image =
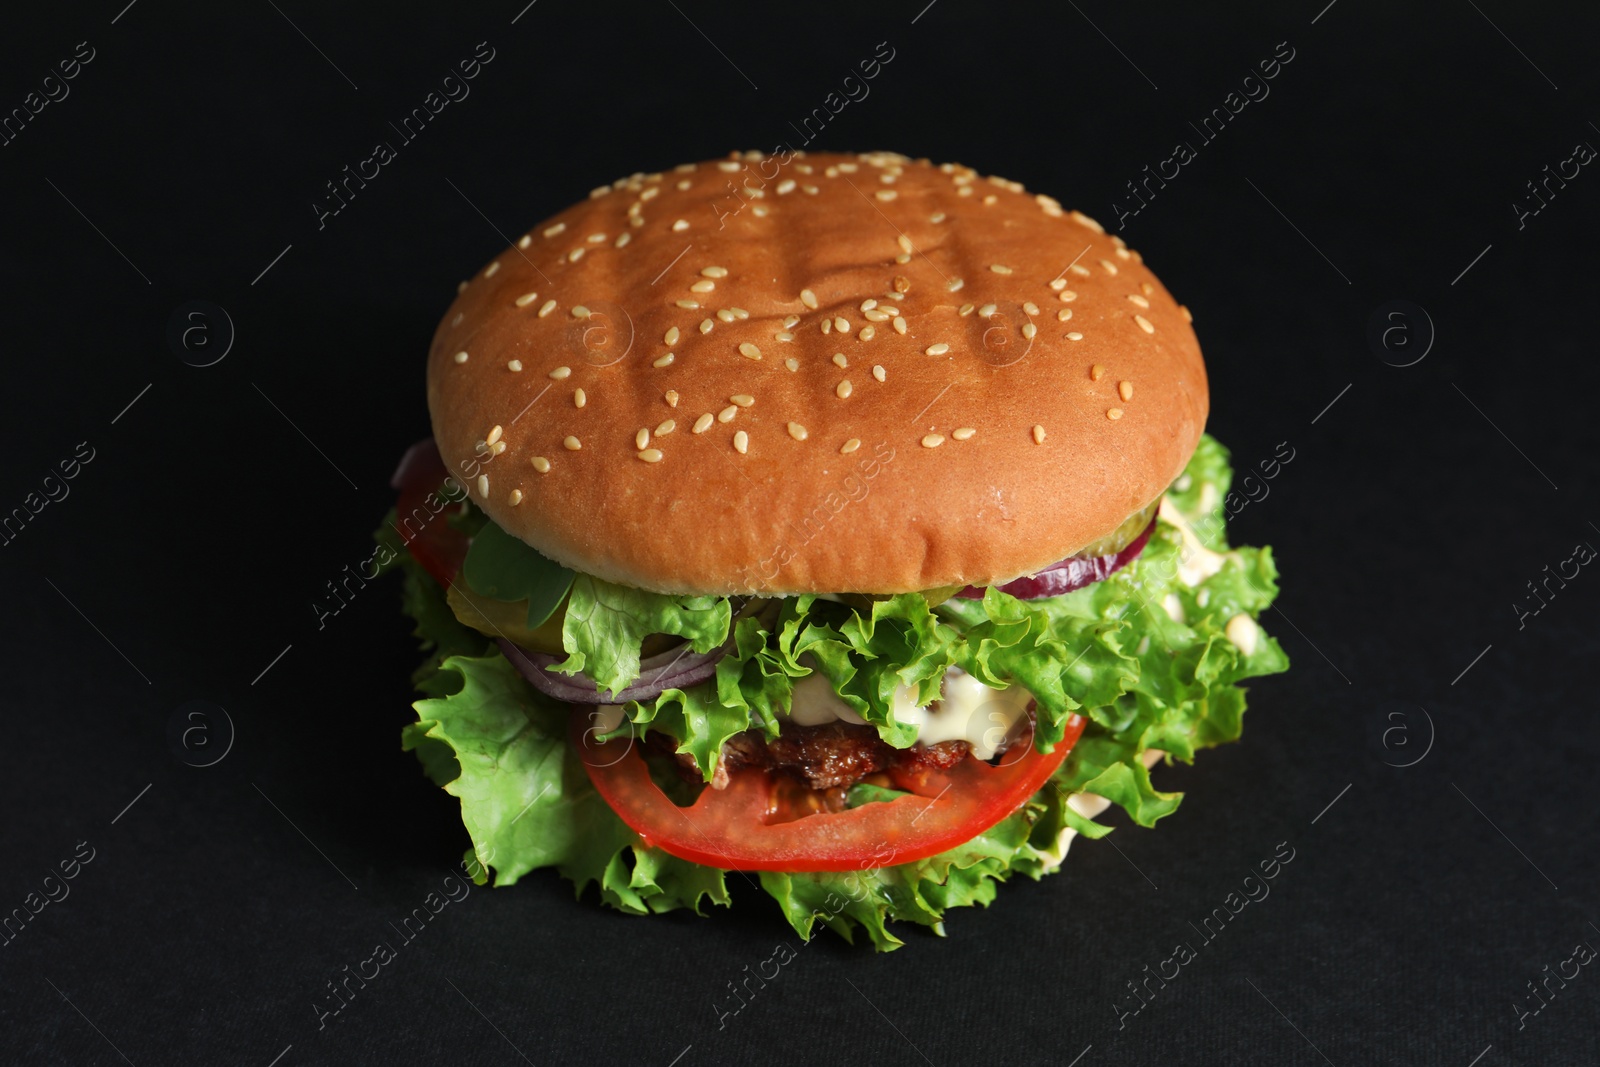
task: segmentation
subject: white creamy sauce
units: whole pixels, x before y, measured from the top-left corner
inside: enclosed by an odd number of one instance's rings
[[[1178,595],[1174,593],[1167,593],[1162,600],[1162,606],[1171,619],[1175,622],[1182,623],[1186,621],[1184,608]]]
[[[1179,530],[1184,542],[1178,566],[1179,580],[1192,588],[1221,570],[1227,558],[1225,554],[1213,551],[1206,547],[1185,517],[1168,498],[1163,497],[1159,509],[1159,516]],[[1212,488],[1207,482],[1201,491],[1204,498],[1204,489]]]
[[[1228,640],[1246,656],[1253,655],[1257,648],[1261,633],[1257,624],[1246,614],[1241,613],[1234,616],[1226,623],[1225,634]]]
[[[928,745],[955,740],[968,741],[976,758],[991,759],[1016,723],[1022,719],[1033,696],[1019,685],[997,691],[955,667],[946,672],[938,707],[916,705],[913,688],[897,685],[892,705],[895,721],[917,728],[917,739]],[[834,692],[826,678],[816,672],[796,681],[789,719],[795,723],[810,726],[838,720],[860,724],[864,721]]]
[[[799,725],[814,726],[840,720],[861,725],[865,721],[847,704],[835,694],[827,678],[816,671],[810,675],[797,679],[794,684],[789,719]]]

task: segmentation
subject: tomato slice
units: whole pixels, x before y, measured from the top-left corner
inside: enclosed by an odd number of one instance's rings
[[[591,782],[619,817],[649,844],[685,860],[722,869],[801,872],[859,870],[912,862],[963,844],[1018,810],[1062,763],[1084,729],[1085,720],[1076,714],[1069,719],[1065,739],[1048,755],[1033,749],[1031,724],[995,766],[969,756],[948,770],[931,769],[910,785],[912,794],[835,813],[819,813],[788,821],[773,821],[779,802],[772,777],[760,770],[734,772],[726,789],[705,788],[691,806],[677,807],[652,780],[646,762],[631,737],[598,742],[590,725],[592,709],[577,708],[570,719],[570,741],[582,759]]]
[[[413,446],[405,455],[391,482],[398,491],[396,531],[413,557],[444,587],[448,587],[461,568],[470,540],[446,521],[449,511],[460,503],[452,503],[440,492],[449,473],[433,441],[429,439]]]

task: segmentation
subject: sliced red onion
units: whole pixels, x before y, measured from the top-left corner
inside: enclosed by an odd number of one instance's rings
[[[997,587],[1002,592],[1019,599],[1034,599],[1063,595],[1108,577],[1137,558],[1147,543],[1154,529],[1156,519],[1152,519],[1139,536],[1119,551],[1097,557],[1065,559],[1035,574],[1016,579]],[[985,588],[969,586],[954,595],[967,599],[982,599]]]
[[[697,653],[687,644],[642,660],[639,675],[631,685],[614,694],[601,691],[595,681],[583,673],[568,675],[548,669],[566,657],[527,651],[502,638],[496,640],[504,655],[534,687],[550,697],[566,702],[586,704],[620,704],[633,700],[646,701],[669,689],[687,687],[709,679],[715,674],[717,663],[735,646],[731,636],[724,644],[706,653]]]

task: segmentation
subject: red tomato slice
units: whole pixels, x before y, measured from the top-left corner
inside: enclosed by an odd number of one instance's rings
[[[442,586],[449,586],[462,566],[470,540],[448,523],[446,515],[460,503],[450,503],[440,492],[449,473],[433,441],[429,440],[411,446],[390,482],[399,492],[397,507],[397,531],[409,552]],[[431,509],[443,503],[437,512]]]
[[[623,821],[648,843],[684,860],[723,869],[801,872],[859,870],[912,862],[963,844],[1018,810],[1062,763],[1084,729],[1085,720],[1076,714],[1069,719],[1065,739],[1048,755],[1033,749],[1031,725],[997,766],[969,757],[947,771],[931,770],[913,785],[913,795],[864,805],[844,812],[815,814],[788,821],[773,821],[779,807],[771,779],[765,771],[734,772],[726,789],[705,788],[692,806],[678,807],[652,782],[646,762],[630,738],[598,743],[589,725],[592,709],[577,708],[570,719],[570,739],[596,789]]]

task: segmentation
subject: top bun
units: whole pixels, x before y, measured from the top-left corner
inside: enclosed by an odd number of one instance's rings
[[[1090,218],[1008,180],[892,154],[746,154],[618,180],[536,227],[464,285],[434,335],[427,391],[439,451],[493,521],[563,565],[620,584],[669,593],[897,592],[1002,582],[1040,569],[1105,536],[1163,492],[1196,447],[1209,409],[1206,375],[1189,316],[1126,245]]]

